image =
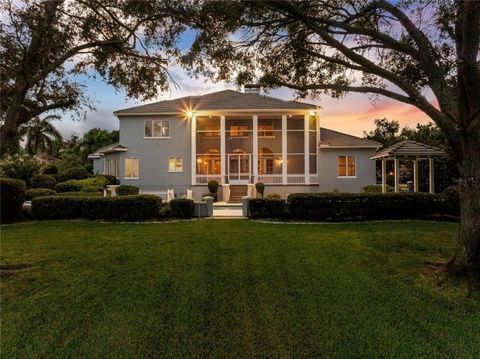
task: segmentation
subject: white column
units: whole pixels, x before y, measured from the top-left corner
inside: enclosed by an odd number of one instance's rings
[[[414,192],[418,192],[418,158],[414,158],[416,159],[413,162],[413,170],[414,174],[413,177],[413,186]]]
[[[287,184],[287,117],[286,115],[282,115],[282,184]]]
[[[429,191],[432,195],[433,194],[435,193],[434,186],[434,160],[433,158],[429,158]]]
[[[225,116],[220,116],[220,141],[221,163],[221,184],[225,184],[226,170],[226,133],[225,120]]]
[[[305,184],[309,184],[310,182],[309,158],[309,115],[305,115],[304,118],[304,166]]]
[[[251,166],[253,166],[253,174],[254,182],[255,184],[258,180],[258,116],[254,114],[253,119],[253,160]]]
[[[394,160],[394,188],[395,192],[399,192],[399,161],[396,157]]]
[[[382,193],[386,193],[387,191],[387,186],[386,169],[386,164],[387,162],[385,158],[384,157],[381,161],[382,165],[381,171],[382,185]]]
[[[192,185],[196,185],[196,172],[197,168],[196,147],[196,117],[194,114],[191,118],[191,175],[191,179]]]

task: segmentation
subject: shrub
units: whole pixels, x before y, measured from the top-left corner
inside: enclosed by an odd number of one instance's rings
[[[275,193],[271,194],[270,194],[265,197],[268,199],[280,199],[284,198],[279,194]]]
[[[39,188],[54,189],[55,187],[56,181],[54,177],[50,175],[44,174],[37,174],[32,177],[31,182],[31,187],[34,188]]]
[[[72,179],[77,180],[85,179],[91,176],[90,174],[85,168],[81,167],[73,167],[75,168],[71,168],[67,169],[60,174],[59,178],[60,182],[64,182]]]
[[[22,208],[25,198],[26,185],[24,181],[16,179],[8,178],[0,178],[0,205],[1,209],[0,214],[0,222],[3,223],[9,221],[15,220],[18,216]]]
[[[32,214],[35,219],[54,219],[77,218],[115,220],[143,220],[155,218],[159,215],[159,211],[161,206],[161,198],[156,196],[148,195],[140,195],[136,196],[106,197],[55,196],[34,198],[32,201]]]
[[[34,198],[44,196],[49,196],[54,195],[57,193],[54,190],[45,188],[32,188],[34,189],[30,189],[26,190],[25,194],[26,196],[26,200],[30,201]]]
[[[263,198],[265,186],[264,183],[260,182],[257,182],[255,185],[256,190],[261,196]]]
[[[56,186],[56,190],[59,192],[70,192],[81,191],[82,189],[87,187],[86,191],[99,191],[107,185],[108,181],[109,180],[102,176],[96,176],[80,180],[69,180],[65,182],[58,183]],[[95,187],[95,189],[92,188]]]
[[[116,188],[116,192],[119,196],[128,195],[135,195],[139,194],[139,188],[135,186],[131,185],[120,185],[120,186]]]
[[[218,201],[218,194],[216,193],[205,193],[202,195],[202,199],[203,199],[208,196],[211,197],[213,197],[213,201],[216,202]]]
[[[169,202],[169,205],[173,216],[177,218],[189,218],[193,217],[194,207],[194,201],[190,199],[180,198],[182,199],[174,199]]]
[[[57,183],[55,186],[55,190],[58,192],[76,192],[81,190],[83,186],[79,183],[72,181],[69,181],[65,182]]]
[[[45,174],[56,175],[58,173],[58,169],[56,165],[52,164],[47,164],[43,169],[42,173]]]
[[[434,215],[459,215],[454,203],[447,196],[422,193],[388,193],[384,194],[368,193],[300,193],[289,195],[287,201],[287,210],[290,218],[302,219],[334,221],[365,219],[408,218],[415,218],[428,217]]]
[[[213,179],[208,182],[208,188],[210,193],[217,193],[219,188],[219,185],[218,181]]]
[[[162,219],[172,217],[172,212],[170,206],[167,204],[162,204],[161,208],[159,212],[159,216],[158,217]]]
[[[80,157],[76,152],[75,150],[71,149],[67,149],[63,150],[55,164],[57,165],[58,171],[59,173],[63,173],[66,170],[71,168],[82,167],[83,163],[82,159]]]
[[[249,213],[249,217],[254,218],[280,218],[285,216],[286,204],[285,200],[279,199],[255,198],[257,199],[249,199],[248,204]]]
[[[68,196],[87,197],[103,197],[103,193],[99,192],[93,192],[85,191],[87,192],[81,191],[77,191],[79,192],[66,192],[56,193],[57,196]]]
[[[29,184],[32,177],[35,175],[40,173],[44,165],[45,164],[38,159],[27,154],[17,154],[8,157],[0,162],[0,175],[4,177],[22,180]]]
[[[382,185],[378,184],[376,185],[369,185],[362,188],[362,192],[365,193],[382,193]],[[394,191],[394,187],[390,186],[387,185],[387,192],[392,192]]]
[[[81,192],[94,192],[103,193],[103,191],[104,187],[100,186],[92,185],[86,185],[88,186],[83,186],[80,191]]]
[[[98,175],[95,177],[101,177],[105,178],[108,182],[107,181],[107,185],[115,185],[119,184],[118,178],[112,175]]]

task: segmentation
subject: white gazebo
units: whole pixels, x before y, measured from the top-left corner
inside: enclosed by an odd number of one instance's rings
[[[399,168],[400,160],[413,161],[414,176],[413,177],[413,188],[414,192],[418,192],[418,161],[423,160],[429,160],[429,192],[433,194],[434,192],[434,159],[437,158],[446,156],[445,152],[436,147],[414,141],[406,140],[379,151],[369,159],[382,161],[382,193],[386,193],[387,189],[386,173],[387,161],[392,160],[394,161],[394,191],[398,193],[400,188],[399,181]]]

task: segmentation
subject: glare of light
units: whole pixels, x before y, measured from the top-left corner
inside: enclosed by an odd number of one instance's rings
[[[315,114],[315,112],[314,111],[310,111],[309,114],[310,116],[314,116]]]
[[[202,159],[198,158],[200,159],[197,159],[197,163],[202,163]]]
[[[187,113],[186,113],[188,118],[191,118],[193,116],[193,112],[191,111],[187,111]]]

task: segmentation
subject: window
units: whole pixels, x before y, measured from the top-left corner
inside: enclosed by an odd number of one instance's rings
[[[233,137],[246,137],[248,132],[248,126],[245,126],[234,125],[230,126],[230,136]]]
[[[125,161],[125,178],[138,179],[139,177],[139,159],[135,158],[126,158]]]
[[[338,176],[341,177],[355,177],[356,175],[356,169],[355,156],[339,156],[338,159]]]
[[[168,167],[168,171],[171,172],[182,172],[183,170],[183,158],[181,157],[169,157]]]
[[[168,120],[146,120],[145,123],[145,138],[168,138],[170,137],[170,133],[169,129],[170,121]]]
[[[274,137],[274,129],[273,124],[266,124],[262,125],[258,125],[258,137]]]
[[[116,159],[109,159],[108,161],[107,159],[106,169],[106,173],[104,174],[111,175],[117,177],[118,177],[119,170],[118,169],[118,160]]]
[[[205,137],[220,137],[220,131],[217,125],[206,125],[204,131]]]

